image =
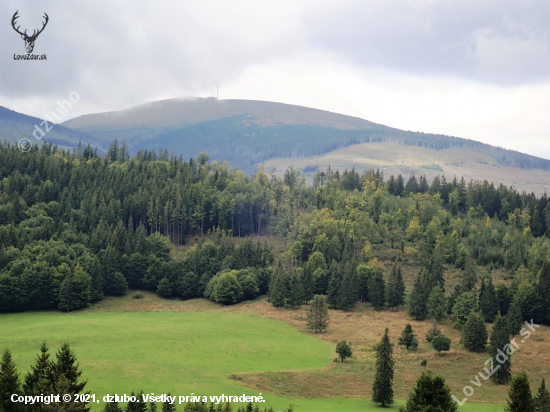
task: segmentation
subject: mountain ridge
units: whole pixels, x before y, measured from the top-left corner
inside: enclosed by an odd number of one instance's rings
[[[319,155],[355,144],[387,142],[438,150],[454,147],[461,147],[492,156],[502,165],[522,168],[550,170],[550,160],[468,139],[445,135],[406,131],[375,123],[368,120],[327,111],[300,106],[274,102],[252,100],[204,98],[186,98],[166,99],[137,105],[123,110],[84,115],[64,122],[65,126],[88,133],[101,141],[125,140],[131,148],[162,149],[192,157],[203,151],[218,160],[225,160],[250,172],[254,166],[274,158],[303,157]]]
[[[132,154],[140,150],[166,151],[189,158],[205,152],[213,159],[220,161],[226,160],[233,166],[241,167],[246,173],[251,173],[261,164],[273,159],[304,158],[323,155],[344,148],[365,143],[386,143],[403,146],[416,146],[437,151],[456,147],[490,156],[499,165],[524,169],[541,169],[550,172],[550,160],[464,138],[428,133],[405,131],[359,118],[322,110],[282,103],[254,100],[203,98],[201,97],[167,99],[145,103],[122,110],[82,115],[57,125],[58,135],[53,134],[44,140],[68,147],[76,147],[79,141],[89,143],[103,151],[115,140],[124,141]],[[19,114],[14,120],[5,115],[7,109],[0,110],[0,121],[1,139],[27,134],[32,135],[31,127],[38,119]]]

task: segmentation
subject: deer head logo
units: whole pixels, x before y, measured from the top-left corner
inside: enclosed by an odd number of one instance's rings
[[[43,26],[39,31],[34,30],[31,36],[27,35],[27,30],[24,32],[19,31],[19,26],[15,27],[16,21],[18,17],[18,11],[12,16],[12,26],[17,33],[19,33],[25,42],[25,46],[28,54],[32,53],[34,47],[35,41],[39,34],[43,31],[47,24],[49,20],[48,14],[44,13],[45,23],[44,21]]]

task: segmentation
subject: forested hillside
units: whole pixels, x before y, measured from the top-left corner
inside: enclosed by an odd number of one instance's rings
[[[359,300],[370,300],[375,307],[403,305],[405,296],[387,295],[395,283],[398,269],[410,258],[417,275],[407,301],[416,319],[428,316],[427,301],[432,290],[441,284],[446,295],[445,311],[451,313],[456,298],[493,279],[487,275],[495,267],[501,274],[498,301],[492,302],[505,314],[519,292],[522,316],[547,322],[550,294],[550,204],[546,195],[540,198],[486,182],[468,182],[455,178],[448,182],[443,175],[429,185],[424,176],[405,181],[400,175],[387,178],[372,170],[361,175],[352,170],[341,174],[330,169],[316,173],[312,186],[306,186],[298,169],[289,168],[281,179],[262,170],[249,177],[225,164],[209,163],[205,153],[188,161],[168,154],[142,151],[131,158],[126,147],[113,144],[104,158],[90,149],[68,152],[47,144],[23,153],[7,144],[0,147],[0,311],[56,308],[73,311],[107,295],[123,295],[128,288],[153,290],[163,297],[192,298],[200,295],[228,305],[269,292],[273,305],[299,305],[322,293],[334,308],[349,309]],[[285,253],[275,255],[269,243],[252,240],[259,235],[285,240]],[[459,269],[463,282],[445,286],[445,272]],[[183,254],[174,255],[174,247],[193,241]],[[391,275],[381,263],[389,259],[395,264]]]

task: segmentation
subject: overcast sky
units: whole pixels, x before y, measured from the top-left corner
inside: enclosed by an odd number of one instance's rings
[[[123,109],[138,104],[166,98],[192,96],[214,96],[219,85],[220,99],[254,99],[296,104],[352,115],[406,130],[441,133],[473,139],[550,158],[550,1],[463,1],[294,1],[181,1],[153,0],[21,1],[1,0],[0,5],[0,105],[42,118],[73,92],[78,92],[80,99],[63,120],[88,113]],[[47,61],[14,61],[13,54],[26,54],[23,39],[11,28],[11,18],[17,9],[19,13],[18,25],[30,32],[41,27],[44,11],[50,16],[49,24],[36,41],[34,54],[47,54]]]

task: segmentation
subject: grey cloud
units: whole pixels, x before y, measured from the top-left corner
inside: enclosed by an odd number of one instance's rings
[[[305,16],[307,38],[309,43],[317,47],[345,57],[355,64],[424,75],[454,76],[482,82],[508,86],[541,81],[550,78],[550,1],[441,1],[421,2],[384,0],[354,3],[348,3],[348,7],[319,8]]]
[[[273,16],[251,3],[141,1],[55,1],[23,2],[3,1],[0,5],[0,96],[15,101],[39,97],[43,99],[56,99],[76,90],[86,102],[93,102],[104,110],[116,109],[160,98],[203,93],[207,90],[215,93],[217,85],[231,82],[249,66],[291,55],[303,46],[303,42],[295,41],[299,17],[289,18],[280,28],[276,21],[283,21],[284,5],[272,4]],[[22,25],[39,24],[45,10],[50,17],[50,22],[36,42],[34,54],[47,53],[48,61],[13,61],[13,54],[25,54],[23,41],[13,30],[9,22],[16,9],[20,11]]]

